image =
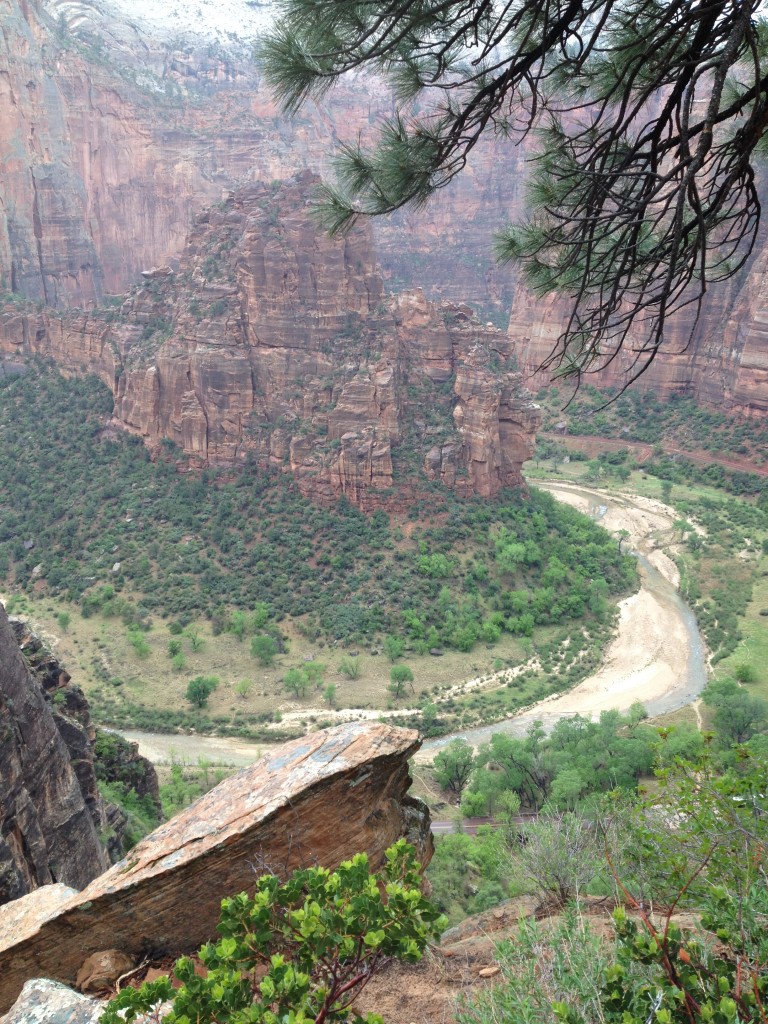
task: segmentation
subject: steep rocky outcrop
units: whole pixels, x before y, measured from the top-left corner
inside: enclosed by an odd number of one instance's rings
[[[305,494],[323,502],[344,496],[362,508],[374,508],[436,480],[464,494],[490,495],[521,482],[520,465],[531,453],[539,413],[514,370],[515,348],[504,333],[478,319],[467,305],[431,305],[419,291],[386,299],[373,253],[370,225],[359,226],[344,238],[331,239],[314,225],[307,208],[316,179],[308,172],[283,185],[245,185],[197,219],[176,270],[166,267],[149,270],[115,314],[8,310],[0,316],[0,352],[49,357],[73,373],[88,368],[112,388],[115,398],[114,422],[141,436],[152,449],[169,439],[197,464],[236,465],[248,462],[292,472]]]
[[[119,861],[131,843],[128,817],[120,805],[105,801],[99,790],[99,782],[116,783],[123,792],[132,791],[138,799],[146,799],[158,822],[163,819],[157,774],[152,764],[138,753],[138,747],[116,734],[97,730],[91,717],[89,705],[81,689],[71,683],[71,677],[37,634],[23,620],[11,619],[9,635],[26,663],[29,684],[37,689],[45,701],[45,707],[64,743],[85,807],[106,850],[107,863]],[[6,821],[6,828],[14,831],[12,809]],[[15,896],[0,892],[0,903]],[[50,877],[58,877],[54,869]]]
[[[283,746],[227,780],[138,844],[125,859],[74,896],[53,891],[54,908],[46,908],[37,892],[0,910],[0,1012],[12,1004],[26,980],[43,974],[70,984],[85,958],[99,950],[117,948],[128,954],[195,948],[214,934],[222,897],[252,887],[254,872],[272,870],[282,875],[299,866],[319,863],[331,867],[363,850],[378,867],[388,846],[405,835],[426,864],[432,852],[428,813],[425,806],[409,797],[408,759],[420,745],[417,732],[378,724],[355,723],[318,732]]]
[[[2,785],[0,789],[0,903],[15,899],[39,887],[57,881],[80,889],[107,867],[107,861],[99,841],[93,814],[94,806],[89,807],[89,782],[84,795],[68,749],[41,690],[28,668],[16,641],[4,609],[0,605],[0,764],[2,768]]]

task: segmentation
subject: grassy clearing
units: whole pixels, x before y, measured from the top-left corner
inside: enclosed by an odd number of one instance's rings
[[[759,574],[753,586],[752,597],[744,615],[739,620],[739,627],[742,638],[733,654],[716,665],[715,676],[719,678],[735,675],[741,666],[748,666],[756,676],[755,681],[747,684],[750,693],[768,700],[768,616],[760,614],[768,608],[768,559],[762,558],[760,565]]]
[[[289,621],[283,624],[288,652],[276,655],[273,667],[262,667],[251,655],[248,639],[241,642],[229,633],[214,635],[210,623],[201,621],[194,624],[203,643],[195,652],[187,636],[180,638],[186,663],[183,670],[175,669],[167,649],[174,637],[163,622],[142,634],[148,652],[141,658],[133,647],[130,631],[118,620],[97,615],[83,617],[76,606],[45,596],[38,599],[18,596],[9,603],[10,611],[27,616],[88,695],[100,720],[112,721],[136,707],[191,713],[191,707],[184,695],[189,680],[198,675],[219,677],[220,685],[211,696],[201,724],[213,728],[240,722],[243,733],[254,727],[311,728],[332,710],[322,694],[329,682],[336,687],[334,708],[367,711],[388,708],[416,710],[428,702],[449,700],[448,712],[456,711],[464,724],[487,720],[488,700],[497,689],[485,694],[467,687],[462,696],[463,683],[524,662],[529,654],[519,639],[503,636],[495,645],[479,645],[469,654],[447,650],[440,658],[406,651],[400,661],[411,666],[415,682],[400,701],[393,701],[388,691],[392,664],[380,648],[377,655],[361,645],[334,648],[308,641]],[[286,692],[281,681],[289,668],[303,665],[309,659],[325,665],[322,684],[301,700]],[[511,690],[501,685],[505,705],[527,704],[544,684],[539,675],[522,681]],[[360,667],[360,678],[351,681],[338,669],[343,657],[356,654]],[[540,642],[545,645],[559,635],[555,629],[541,630]],[[66,632],[61,629],[57,617],[64,610],[71,618]],[[245,678],[252,684],[245,696],[237,692],[237,684]]]

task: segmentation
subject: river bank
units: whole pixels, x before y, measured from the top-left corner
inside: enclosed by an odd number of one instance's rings
[[[639,700],[652,716],[670,711],[694,701],[707,682],[706,652],[693,614],[677,593],[679,576],[676,565],[667,552],[677,516],[674,510],[655,500],[556,481],[537,484],[559,499],[600,520],[607,529],[625,538],[624,542],[638,555],[642,584],[638,592],[620,603],[618,631],[599,670],[567,693],[554,695],[510,719],[426,741],[416,760],[430,761],[440,748],[458,735],[477,745],[499,732],[522,735],[533,721],[540,720],[550,729],[560,718],[577,714],[596,718],[603,710],[616,709],[624,711]],[[254,762],[270,745],[232,738],[151,734],[129,730],[123,734],[138,743],[141,753],[158,763],[174,760],[193,764],[200,760],[239,765]],[[398,712],[347,710],[331,711],[325,707],[316,711],[333,724],[353,720],[395,717]],[[485,677],[462,684],[468,686],[488,682]],[[313,709],[303,708],[302,716],[312,715]]]

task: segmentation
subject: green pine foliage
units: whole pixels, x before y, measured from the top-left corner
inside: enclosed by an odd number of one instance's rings
[[[768,85],[765,23],[758,0],[704,3],[625,2],[621,0],[584,0],[580,2],[465,0],[283,0],[277,22],[257,47],[266,80],[285,109],[294,114],[309,97],[321,97],[346,73],[368,70],[383,76],[393,93],[394,113],[380,121],[373,146],[350,142],[340,147],[335,184],[319,189],[318,217],[331,232],[346,229],[358,216],[387,214],[409,204],[417,208],[464,170],[474,147],[485,137],[535,138],[538,146],[526,186],[525,220],[503,232],[496,243],[499,259],[518,261],[523,281],[539,296],[557,289],[567,296],[572,311],[547,363],[560,374],[580,377],[608,365],[626,343],[628,383],[641,375],[665,344],[664,321],[684,306],[695,316],[708,286],[737,274],[751,253],[761,213],[753,163],[760,144]]]

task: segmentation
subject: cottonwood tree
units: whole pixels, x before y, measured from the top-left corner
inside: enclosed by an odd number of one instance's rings
[[[476,761],[473,747],[465,740],[459,738],[454,740],[443,750],[438,753],[434,760],[434,769],[436,779],[441,786],[451,790],[461,801],[462,794],[474,772]]]
[[[185,698],[196,707],[201,708],[206,707],[209,697],[219,685],[219,679],[215,677],[198,676],[191,680],[188,684],[185,694]]]
[[[382,121],[376,145],[345,144],[340,151],[336,184],[321,188],[323,219],[332,232],[344,229],[360,215],[381,215],[409,204],[419,207],[463,170],[472,150],[486,134],[519,140],[533,131],[539,147],[528,188],[528,220],[503,232],[496,245],[500,259],[520,261],[526,281],[539,295],[557,288],[571,298],[570,317],[545,366],[577,377],[603,368],[626,346],[631,351],[629,380],[641,375],[665,343],[665,326],[670,315],[689,305],[694,322],[708,287],[737,273],[752,249],[761,212],[752,160],[768,120],[768,37],[759,0],[433,0],[281,0],[283,16],[259,49],[266,78],[288,111],[296,111],[309,96],[322,96],[344,73],[367,68],[385,76],[394,91],[397,112]]]

